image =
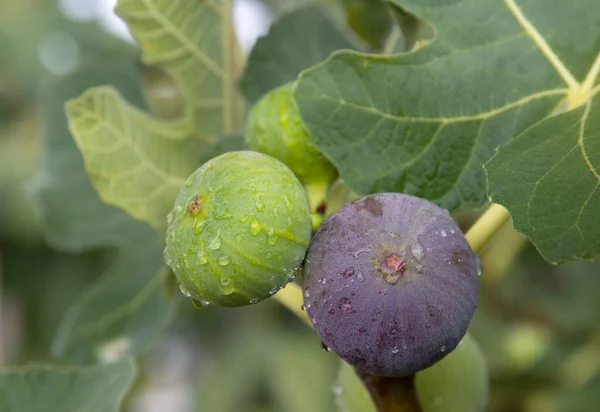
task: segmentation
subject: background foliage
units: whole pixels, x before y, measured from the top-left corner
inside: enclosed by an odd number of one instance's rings
[[[172,198],[187,175],[212,155],[242,147],[240,135],[247,107],[265,92],[294,78],[338,49],[350,49],[303,73],[295,95],[307,125],[324,152],[336,163],[347,183],[356,191],[401,190],[427,197],[453,210],[465,230],[479,214],[486,197],[486,175],[480,165],[491,157],[497,144],[511,142],[486,166],[494,199],[514,208],[515,223],[533,239],[535,246],[506,226],[484,253],[480,305],[470,331],[484,352],[491,373],[490,411],[593,411],[600,402],[600,264],[575,263],[552,267],[541,259],[536,247],[551,261],[591,258],[598,255],[598,204],[593,173],[598,162],[597,96],[571,111],[547,119],[572,88],[527,37],[502,1],[448,2],[443,11],[434,6],[445,2],[339,0],[245,2],[266,11],[274,23],[251,51],[239,50],[226,1],[121,0],[115,12],[127,22],[137,43],[114,36],[94,13],[74,13],[64,0],[7,1],[0,6],[0,274],[1,278],[0,373],[0,411],[73,410],[114,411],[124,395],[123,411],[334,411],[344,400],[337,376],[339,363],[333,354],[322,351],[317,335],[271,300],[246,308],[197,310],[182,300],[162,259],[161,229]],[[589,0],[567,10],[533,1],[518,2],[581,83],[600,48],[599,13],[597,2]],[[421,48],[405,55],[371,56],[355,52],[402,52],[416,43]],[[517,80],[505,77],[516,63],[524,65]],[[72,405],[50,406],[52,401],[72,394]],[[390,132],[409,137],[402,144],[389,140]],[[538,221],[527,219],[527,205],[537,210]],[[367,168],[357,168],[352,153],[359,153]],[[475,139],[468,147],[457,143],[465,134]],[[40,404],[26,394],[47,393]],[[580,211],[580,233],[570,227]],[[532,189],[549,168],[554,174]],[[590,168],[578,150],[588,148]],[[71,98],[66,110],[72,120],[69,130],[63,105]],[[402,96],[386,95],[385,89],[402,91]],[[406,9],[428,20],[419,23]],[[430,44],[434,31],[443,41]],[[588,123],[582,138],[577,126]],[[471,35],[459,35],[466,24]]]

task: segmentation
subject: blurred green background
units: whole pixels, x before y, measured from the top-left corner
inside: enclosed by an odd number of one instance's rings
[[[16,366],[32,362],[89,363],[91,354],[80,351],[69,331],[82,302],[121,300],[116,285],[160,268],[160,242],[152,237],[154,256],[139,266],[139,254],[129,252],[133,243],[148,237],[149,229],[113,208],[102,204],[89,183],[80,156],[67,129],[63,102],[82,93],[88,86],[114,84],[132,103],[150,110],[160,117],[171,118],[181,113],[181,103],[170,79],[162,71],[142,65],[138,50],[121,22],[112,12],[113,0],[2,0],[0,12],[0,366]],[[335,411],[332,389],[339,364],[334,354],[322,351],[318,337],[301,322],[271,300],[246,308],[197,310],[173,293],[168,299],[177,303],[161,306],[148,322],[160,322],[164,328],[141,338],[140,374],[123,408],[128,411],[206,411],[210,412],[257,411]],[[470,330],[487,357],[492,378],[489,411],[600,411],[600,264],[573,263],[558,267],[548,266],[522,237],[506,226],[483,254],[484,269],[479,307]],[[281,11],[307,1],[278,1],[238,0],[235,5],[234,23],[245,52]],[[466,230],[480,211],[474,209],[455,216]]]

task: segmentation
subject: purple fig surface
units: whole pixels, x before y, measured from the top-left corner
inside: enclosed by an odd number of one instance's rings
[[[311,240],[303,270],[304,303],[308,314],[323,343],[348,363],[367,373],[380,376],[399,377],[411,375],[434,364],[454,349],[464,336],[477,306],[479,262],[458,226],[445,210],[424,199],[397,193],[381,193],[363,197],[348,204],[324,220]]]

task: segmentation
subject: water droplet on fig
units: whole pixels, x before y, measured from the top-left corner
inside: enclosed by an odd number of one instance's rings
[[[305,288],[304,293],[305,298],[309,298],[310,296],[309,288],[307,288],[309,287]]]
[[[453,234],[455,234],[455,230],[454,229],[450,229],[450,233]]]
[[[230,284],[231,280],[232,279],[226,278],[222,278],[220,282],[222,286],[226,286]]]
[[[441,237],[446,238],[447,236],[447,232],[445,230],[441,230],[440,233]]]
[[[440,349],[441,352],[445,352],[446,348],[446,346],[442,346]]]
[[[194,223],[193,228],[193,232],[197,235],[201,234],[204,229],[205,225],[205,221],[203,220],[198,220]]]
[[[313,317],[311,320],[314,326],[315,325],[319,322],[317,322],[316,318]]]
[[[202,298],[197,298],[199,299],[192,299],[192,302],[195,308],[196,307],[198,309],[203,309],[209,306],[210,304],[211,303]]]
[[[255,205],[258,212],[259,212],[263,211],[265,207],[264,203],[261,202],[260,197],[257,197],[253,200],[255,200]]]
[[[338,385],[336,386],[334,386],[333,389],[334,395],[339,396],[343,393],[343,389],[342,386]]]
[[[274,286],[269,290],[269,294],[272,295],[273,295],[278,292],[280,288],[276,286]]]
[[[346,313],[350,313],[354,312],[351,302],[352,301],[348,298],[341,298],[340,301],[340,309],[341,309]]]
[[[221,235],[217,234],[209,241],[209,248],[212,250],[217,250],[220,248],[221,242],[220,236]]]
[[[420,262],[424,256],[424,251],[422,245],[419,243],[413,243],[411,246],[411,252],[417,261],[418,262]]]
[[[391,351],[393,354],[397,354],[399,351],[398,347],[397,346],[393,346],[391,350]]]
[[[357,277],[360,282],[364,282],[364,277],[362,273],[363,272],[358,272]]]
[[[207,251],[201,250],[198,254],[198,260],[201,265],[204,265],[208,263],[208,256],[206,252]]]
[[[306,306],[305,305],[301,305],[301,307],[300,307],[302,311],[305,311],[306,310]]]
[[[252,218],[250,222],[250,232],[252,236],[258,236],[261,230],[261,225],[259,221],[257,219],[253,218]]]
[[[269,245],[274,246],[276,245],[278,238],[275,234],[272,228],[268,232],[267,241]]]
[[[483,265],[480,259],[478,257],[477,262],[477,272],[478,276],[482,276],[483,272]]]
[[[190,291],[186,288],[182,285],[184,284],[179,284],[179,288],[181,292],[184,296],[188,298],[192,296]]]
[[[223,255],[219,257],[217,261],[219,265],[223,266],[227,266],[229,264],[230,260],[229,256],[225,255]]]
[[[258,298],[254,297],[255,298],[251,298],[249,301],[250,304],[254,304],[258,302],[259,300]]]

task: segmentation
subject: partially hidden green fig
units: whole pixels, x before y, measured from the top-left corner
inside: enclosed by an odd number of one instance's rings
[[[237,151],[217,156],[203,165],[190,176],[181,190],[169,215],[164,258],[176,276],[185,295],[204,305],[211,303],[222,306],[239,306],[255,303],[272,295],[295,276],[303,260],[311,234],[311,217],[305,190],[290,169],[279,161],[267,155],[251,151]]]
[[[323,156],[313,143],[310,135],[302,123],[301,118],[292,96],[294,83],[292,82],[271,91],[261,98],[250,111],[246,132],[246,142],[249,148],[272,156],[285,163],[296,175],[301,183],[309,187],[315,187],[319,190],[312,190],[319,199],[309,199],[316,202],[324,199],[328,185],[336,179],[338,172],[328,159]]]
[[[466,411],[477,412],[484,411],[487,404],[489,388],[489,379],[486,361],[476,341],[467,333],[454,350],[443,359],[429,368],[419,372],[415,376],[415,385],[419,402],[423,412],[462,412]]]
[[[477,306],[479,260],[470,248],[458,226],[445,210],[424,199],[397,193],[381,193],[360,198],[346,205],[325,219],[311,239],[304,266],[304,302],[308,315],[324,344],[346,361],[367,374],[390,377],[409,376],[434,364],[452,351],[464,336]]]

